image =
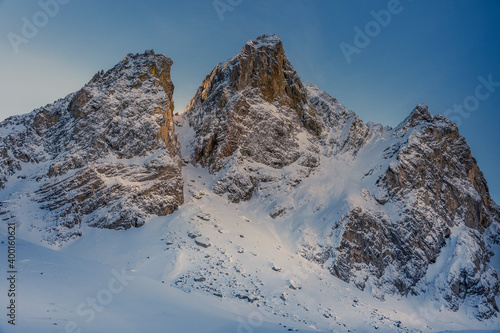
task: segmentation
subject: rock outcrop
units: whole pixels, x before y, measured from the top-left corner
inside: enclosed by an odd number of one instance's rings
[[[97,73],[81,90],[27,115],[11,117],[0,124],[1,139],[0,146],[2,151],[0,184],[4,189],[3,193],[9,193],[8,187],[16,187],[17,192],[9,196],[3,196],[1,205],[4,217],[17,220],[44,219],[49,230],[53,230],[48,237],[48,242],[57,242],[80,235],[80,225],[85,224],[100,228],[123,229],[141,226],[150,215],[164,215],[174,212],[183,202],[183,181],[181,173],[180,144],[174,131],[172,94],[174,87],[170,78],[171,60],[163,55],[156,55],[152,50],[142,54],[129,54],[110,71]],[[13,183],[13,176],[19,180]]]
[[[214,192],[236,202],[258,196],[273,218],[283,218],[304,233],[300,251],[305,257],[321,264],[334,275],[382,298],[387,294],[413,295],[431,291],[451,309],[457,309],[467,301],[478,318],[495,316],[499,311],[495,299],[499,293],[498,274],[489,263],[492,255],[491,245],[500,239],[498,232],[499,210],[489,195],[487,185],[464,139],[458,132],[456,125],[441,116],[431,116],[426,105],[420,105],[395,129],[372,123],[364,124],[354,112],[348,110],[335,99],[311,84],[303,84],[285,56],[281,40],[275,35],[266,35],[247,43],[239,54],[215,67],[202,83],[186,110],[181,124],[189,124],[194,133],[190,145],[190,157],[193,164],[208,168],[215,178]],[[323,222],[320,226],[308,226],[306,221],[317,219],[312,214],[318,214]],[[450,252],[445,265],[440,259],[446,251]],[[440,276],[432,276],[429,271],[441,271]],[[321,191],[310,191],[320,185]],[[436,264],[440,269],[429,269]]]
[[[313,105],[308,101],[306,89],[285,55],[281,40],[275,35],[265,35],[246,43],[239,55],[216,66],[203,82],[187,107],[184,118],[195,131],[191,158],[194,163],[209,168],[212,173],[218,173],[219,180],[214,188],[216,193],[227,194],[231,201],[249,200],[258,184],[276,176],[260,174],[259,170],[266,167],[279,170],[292,164],[299,164],[302,173],[306,174],[319,163],[317,140],[322,130],[322,122]]]
[[[500,287],[498,274],[489,263],[493,254],[491,246],[498,241],[499,209],[491,198],[484,178],[463,137],[459,135],[456,125],[443,117],[430,115],[427,106],[419,105],[396,129],[383,129],[374,124],[368,136],[356,134],[355,138],[373,137],[367,141],[350,140],[347,144],[347,154],[354,157],[352,168],[359,171],[356,178],[345,190],[349,195],[338,217],[324,217],[331,226],[327,236],[320,241],[321,246],[314,245],[314,252],[307,245],[303,252],[304,256],[325,266],[332,274],[363,289],[368,288],[377,296],[383,298],[385,294],[417,295],[426,292],[433,293],[450,308],[456,310],[466,301],[475,309],[474,315],[480,318],[495,316],[500,311],[496,302]],[[437,277],[429,273],[431,265],[437,265],[440,273]],[[333,159],[344,159],[341,149]]]
[[[210,175],[200,188],[192,189],[194,198],[200,201],[212,191],[234,203],[251,200],[266,213],[260,215],[285,228],[297,243],[294,250],[339,278],[380,298],[391,293],[409,297],[426,293],[454,311],[465,305],[479,320],[498,316],[499,277],[492,260],[500,240],[500,210],[490,197],[486,181],[456,125],[442,116],[432,116],[426,105],[418,105],[404,121],[394,129],[370,122],[366,124],[354,113],[314,85],[303,83],[286,57],[282,42],[277,35],[265,35],[247,43],[238,55],[216,66],[199,87],[183,115],[175,119],[183,139],[184,162],[209,171]],[[4,221],[16,221],[28,233],[40,232],[48,243],[58,244],[81,235],[82,226],[117,229],[141,226],[150,216],[171,214],[182,205],[184,196],[180,145],[174,126],[170,58],[149,51],[144,54],[129,55],[107,73],[100,72],[81,90],[27,115],[11,117],[0,124],[0,213]],[[194,234],[198,248],[218,247],[214,240],[203,239]],[[208,223],[210,215],[199,213],[198,218]],[[291,290],[300,289],[300,285],[289,282]]]

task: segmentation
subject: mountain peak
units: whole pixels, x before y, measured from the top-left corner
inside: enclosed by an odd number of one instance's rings
[[[129,53],[116,65],[105,73],[102,71],[98,72],[87,85],[94,83],[102,83],[106,85],[111,85],[118,80],[128,81],[127,85],[131,88],[135,89],[143,85],[148,80],[158,81],[153,83],[155,87],[162,86],[166,93],[170,95],[173,91],[173,85],[170,78],[170,69],[173,63],[171,59],[162,54],[157,54],[152,50],[147,50],[143,53]]]
[[[246,43],[241,52],[231,59],[216,66],[202,83],[186,110],[186,118],[195,130],[193,162],[210,168],[212,172],[217,172],[234,161],[239,161],[226,176],[222,177],[215,188],[218,193],[228,193],[231,201],[249,200],[262,175],[249,175],[244,169],[254,162],[279,170],[291,164],[300,164],[299,168],[308,169],[316,165],[318,160],[316,147],[311,147],[322,130],[321,119],[307,97],[307,91],[299,77],[286,57],[281,40],[277,35],[264,35]],[[301,136],[303,140],[298,140],[296,136]]]
[[[47,223],[48,243],[58,244],[81,234],[81,226],[86,224],[97,227],[115,229],[125,229],[142,225],[149,215],[166,215],[176,210],[183,201],[183,191],[179,142],[174,131],[173,116],[173,84],[170,79],[170,68],[172,61],[164,55],[156,55],[153,50],[140,54],[129,54],[110,70],[98,72],[82,89],[53,104],[46,106],[18,119],[23,125],[23,131],[11,137],[0,137],[0,148],[5,148],[0,164],[6,166],[0,170],[0,187],[16,172],[29,179],[26,183],[31,192],[36,192],[32,199],[34,204],[42,208],[30,213]],[[3,212],[19,216],[27,213],[14,201],[2,206]],[[0,123],[0,130],[8,126],[8,122]],[[57,231],[53,233],[52,225],[61,225]]]
[[[401,132],[401,130],[405,131],[410,128],[414,127],[422,123],[431,122],[434,118],[430,113],[427,105],[423,104],[418,104],[399,126],[396,129],[395,133]]]
[[[429,121],[433,118],[432,117],[429,112],[428,107],[427,105],[423,104],[418,104],[411,113],[410,115],[411,119],[418,120],[424,120]]]
[[[245,44],[247,45],[256,48],[266,47],[267,48],[279,48],[283,49],[282,42],[281,38],[278,35],[274,34],[265,34],[258,37],[254,40],[250,40]]]
[[[340,285],[322,274],[329,273],[382,300],[387,295],[402,295],[411,312],[401,313],[401,318],[413,318],[416,305],[435,306],[440,309],[440,316],[449,310],[472,314],[479,320],[497,319],[500,284],[495,261],[500,234],[499,209],[489,195],[487,184],[465,140],[452,122],[441,116],[432,116],[426,105],[418,104],[396,130],[384,129],[381,124],[367,123],[316,86],[303,83],[286,57],[281,39],[276,35],[264,35],[246,43],[239,54],[215,67],[200,85],[183,115],[173,120],[173,84],[170,78],[171,59],[152,50],[128,55],[107,72],[100,71],[81,90],[29,114],[13,117],[0,124],[0,219],[16,224],[21,237],[61,246],[78,237],[90,227],[124,229],[145,225],[147,231],[128,235],[96,234],[99,244],[105,236],[123,240],[122,247],[108,246],[114,258],[123,248],[124,267],[139,267],[138,273],[186,291],[207,292],[230,300],[244,299],[263,310],[317,323],[318,330],[334,325],[329,299],[346,299],[341,308],[375,314],[385,326],[381,331],[420,331],[406,328],[389,306],[376,306],[390,315],[365,308],[366,302],[338,296]],[[130,249],[131,240],[140,248],[147,243],[155,244],[141,253]],[[279,298],[271,291],[273,285],[286,289]],[[146,266],[144,260],[152,248],[157,255]],[[285,265],[304,268],[300,271],[286,272]],[[373,327],[373,316],[360,317]],[[244,267],[257,268],[258,274],[245,272]],[[305,273],[303,292],[298,280]],[[324,294],[326,303],[312,296]],[[167,219],[155,218],[179,211]],[[235,204],[252,199],[249,204]]]
[[[238,56],[239,63],[238,70],[235,74],[238,75],[237,85],[239,90],[250,88],[257,88],[268,102],[272,102],[276,99],[280,99],[284,102],[283,98],[289,99],[293,100],[297,98],[304,100],[303,87],[299,77],[286,57],[281,39],[276,35],[263,35],[254,40],[247,42]],[[298,102],[294,100],[292,103]]]

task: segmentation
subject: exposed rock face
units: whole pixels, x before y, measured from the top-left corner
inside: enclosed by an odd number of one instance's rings
[[[198,89],[178,123],[186,156],[196,166],[207,168],[212,175],[206,186],[233,202],[254,199],[266,213],[292,230],[302,256],[321,265],[332,274],[383,299],[385,294],[416,295],[426,293],[455,311],[465,305],[479,319],[498,316],[499,276],[491,262],[495,244],[500,244],[500,208],[491,200],[486,182],[465,140],[459,133],[456,125],[442,116],[431,116],[426,105],[418,105],[396,129],[373,123],[364,124],[358,116],[314,85],[303,84],[286,57],[281,40],[276,35],[264,35],[246,44],[237,56],[216,66]],[[110,71],[99,73],[81,90],[28,115],[12,117],[0,123],[0,212],[3,220],[17,221],[31,232],[39,231],[50,244],[80,236],[82,225],[104,228],[123,229],[140,226],[152,215],[164,215],[174,212],[183,202],[183,179],[181,173],[180,143],[174,130],[170,58],[149,51],[141,55],[129,55]],[[193,234],[194,244],[207,249],[212,243]],[[211,189],[204,188],[192,193],[200,201]],[[44,220],[45,229],[35,230],[40,224],[31,221]],[[209,221],[211,215],[201,214],[198,219]]]
[[[457,310],[462,303],[468,303],[478,318],[495,316],[499,310],[494,298],[499,294],[498,274],[490,264],[491,246],[500,239],[498,232],[499,210],[489,195],[487,185],[463,137],[459,135],[456,125],[441,116],[431,116],[426,106],[420,105],[395,129],[372,123],[364,124],[358,117],[316,86],[303,84],[287,60],[279,37],[266,35],[247,43],[239,55],[218,65],[204,81],[191,101],[183,118],[194,130],[190,153],[193,164],[209,168],[216,180],[214,190],[217,194],[226,195],[232,201],[249,200],[255,194],[262,199],[273,218],[283,217],[304,233],[301,249],[303,256],[321,264],[333,274],[361,289],[367,288],[380,298],[385,294],[415,295],[425,292],[433,293],[452,309]],[[307,224],[313,214],[319,214],[324,222],[321,226]],[[313,186],[320,186],[321,190],[311,191]]]
[[[335,217],[325,213],[324,222],[331,226],[326,234],[314,231],[319,237],[304,241],[303,255],[322,264],[335,275],[363,289],[368,285],[381,298],[385,293],[416,294],[435,288],[451,309],[456,309],[467,299],[478,309],[475,315],[489,317],[499,311],[494,299],[499,292],[498,273],[488,264],[491,254],[485,234],[496,234],[488,229],[493,223],[498,226],[498,209],[489,196],[486,183],[465,141],[454,124],[439,116],[431,116],[426,106],[420,104],[397,129],[385,128],[378,124],[364,124],[352,111],[348,111],[336,100],[313,85],[304,85],[287,60],[278,36],[261,36],[255,41],[249,41],[238,56],[218,65],[204,81],[191,101],[184,118],[195,131],[191,156],[194,163],[207,167],[219,178],[213,190],[219,194],[227,194],[231,201],[248,200],[256,192],[267,201],[275,201],[269,206],[271,217],[288,216],[293,220],[291,212],[298,211],[304,200],[294,201],[295,190],[314,170],[328,175],[328,164],[338,173],[320,183],[336,192],[341,201],[325,202],[324,211],[331,211],[330,206],[340,206]],[[444,248],[454,242],[453,265],[445,269],[446,277],[431,277],[428,273],[430,265],[437,262]],[[292,199],[282,200],[276,192],[287,192]],[[463,262],[457,253],[468,252],[469,258]],[[314,202],[314,194],[304,201]],[[351,171],[339,170],[338,164]]]
[[[320,163],[322,146],[327,148],[327,156],[340,152],[352,151],[353,155],[372,134],[368,127],[351,111],[346,110],[340,103],[312,84],[303,84],[286,57],[281,39],[275,35],[265,35],[246,43],[239,55],[216,66],[203,82],[188,106],[184,115],[184,122],[189,124],[195,132],[190,153],[192,162],[208,168],[218,180],[213,189],[217,194],[226,195],[233,202],[250,199],[256,191],[267,197],[283,191],[290,191],[312,172]],[[271,215],[275,217],[283,215],[293,207],[282,203],[274,205]]]
[[[0,125],[2,160],[1,187],[9,186],[6,182],[13,175],[23,180],[14,185],[26,189],[29,204],[39,207],[35,218],[47,220],[48,228],[56,230],[51,241],[60,240],[79,235],[81,223],[103,228],[125,229],[142,225],[149,215],[166,215],[176,210],[183,201],[183,180],[181,174],[180,145],[174,132],[172,95],[174,87],[170,79],[171,60],[163,55],[157,55],[151,50],[143,54],[130,54],[110,71],[97,73],[92,80],[79,91],[27,115],[8,118]],[[3,212],[15,219],[23,219],[26,203],[14,195],[2,200]]]
[[[321,120],[316,111],[307,98],[307,91],[285,55],[281,40],[276,35],[264,35],[246,44],[237,56],[216,66],[203,82],[188,106],[185,115],[190,125],[195,131],[192,159],[194,163],[207,167],[215,173],[225,169],[214,189],[219,194],[227,193],[230,199],[235,202],[250,199],[256,186],[265,178],[257,171],[267,166],[278,170],[294,163],[302,165],[302,172],[306,173],[319,162],[317,139],[322,130]]]
[[[382,126],[378,124],[372,124],[376,128],[371,129],[352,111],[348,110],[334,98],[330,96],[313,84],[306,85],[307,92],[307,96],[311,104],[314,106],[322,120],[323,132],[321,136],[321,145],[323,149],[323,154],[329,157],[336,155],[348,153],[354,158],[360,149],[369,139],[373,137],[374,132],[383,130]]]
[[[367,285],[380,297],[387,293],[418,294],[425,292],[435,292],[437,298],[442,298],[451,309],[457,310],[462,303],[468,301],[476,310],[475,315],[481,318],[495,316],[499,310],[495,298],[499,293],[500,286],[497,273],[489,263],[492,255],[491,245],[498,240],[499,209],[490,197],[486,183],[463,137],[459,135],[456,125],[441,116],[431,117],[426,106],[420,104],[402,124],[393,130],[383,131],[380,140],[367,141],[358,156],[361,174],[359,174],[362,200],[348,200],[341,219],[331,221],[333,226],[325,244],[315,251],[304,250],[305,256],[326,266],[335,275],[363,290]],[[429,269],[432,264],[443,266],[439,276],[432,276]],[[380,160],[364,166],[369,156],[381,156]],[[446,259],[439,259],[445,249],[450,252]],[[334,233],[341,237],[331,237]],[[356,141],[350,141],[357,147]]]

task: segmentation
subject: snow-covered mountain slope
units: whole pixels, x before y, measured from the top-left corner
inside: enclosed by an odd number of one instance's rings
[[[186,120],[195,131],[195,136],[189,146],[192,151],[190,155],[192,162],[209,168],[219,180],[213,189],[217,193],[222,194],[226,193],[231,201],[249,200],[258,184],[283,178],[283,170],[290,166],[295,172],[287,183],[291,186],[308,174],[313,167],[317,166],[319,149],[315,137],[321,132],[320,119],[314,108],[307,99],[306,90],[300,79],[286,57],[281,40],[275,35],[266,35],[248,42],[243,48],[240,54],[229,60],[218,64],[206,78],[190,102],[185,113]]]
[[[99,73],[82,90],[31,114],[10,118],[0,124],[2,152],[0,197],[3,229],[9,221],[17,224],[20,282],[29,292],[19,294],[19,304],[27,304],[19,324],[25,331],[54,332],[73,324],[88,332],[164,332],[166,327],[177,332],[279,332],[291,330],[329,332],[435,332],[445,330],[490,329],[499,328],[500,210],[490,198],[486,182],[457,126],[442,116],[432,116],[426,105],[419,105],[395,129],[364,121],[318,87],[302,82],[287,59],[280,39],[275,35],[265,35],[247,43],[237,56],[216,66],[199,87],[185,113],[174,118],[170,74],[171,59],[153,52],[128,56],[107,73]],[[5,252],[6,238],[4,228],[0,235]],[[2,322],[0,331],[13,331]],[[0,280],[2,291],[8,283]]]
[[[431,116],[426,105],[418,105],[395,130],[375,123],[365,124],[336,100],[315,86],[303,84],[286,58],[281,40],[276,35],[265,35],[247,43],[237,56],[216,66],[197,91],[179,124],[192,127],[192,136],[183,142],[183,157],[189,156],[195,165],[207,167],[216,181],[211,190],[233,201],[254,199],[273,218],[283,219],[294,226],[294,235],[300,245],[297,251],[338,277],[382,299],[388,294],[421,294],[432,290],[443,304],[456,311],[463,303],[478,318],[497,316],[499,311],[496,299],[499,294],[500,285],[497,271],[489,264],[493,245],[499,242],[500,210],[490,197],[485,180],[463,137],[459,135],[456,125],[441,116]],[[456,244],[452,255],[436,277],[426,276],[430,266],[435,263],[443,247],[450,243]]]
[[[499,241],[498,208],[491,200],[483,177],[476,164],[464,139],[459,135],[455,125],[440,116],[432,117],[425,106],[418,106],[400,126],[391,130],[372,125],[370,138],[355,155],[349,152],[322,158],[321,166],[310,178],[314,183],[304,181],[294,194],[297,199],[287,201],[292,212],[289,220],[316,215],[324,222],[308,231],[312,236],[303,237],[304,255],[320,264],[345,281],[352,282],[361,289],[369,289],[375,296],[383,298],[387,293],[414,294],[426,293],[430,290],[447,306],[455,310],[464,302],[479,318],[494,316],[498,313],[497,301],[499,286],[497,271],[489,264],[493,252],[491,247]],[[439,277],[423,279],[431,265],[435,263],[443,246],[451,243],[456,245],[446,264],[439,269]],[[322,191],[310,191],[320,186]]]
[[[2,153],[0,161],[0,202],[4,220],[11,218],[19,222],[27,230],[39,230],[42,234],[34,235],[34,239],[42,237],[51,244],[57,245],[81,235],[81,225],[86,224],[102,228],[125,229],[142,225],[149,216],[170,214],[182,204],[182,181],[179,143],[173,130],[173,85],[170,79],[171,60],[163,55],[155,55],[152,50],[143,54],[129,55],[107,73],[100,72],[79,91],[26,115],[11,117],[0,124],[0,149]]]
[[[0,332],[64,332],[66,325],[75,325],[84,332],[105,333],[146,331],[151,332],[254,332],[265,333],[286,332],[290,329],[301,332],[373,332],[377,327],[380,332],[436,332],[444,330],[493,329],[499,326],[498,318],[477,322],[464,307],[455,312],[436,303],[431,294],[401,296],[388,294],[383,301],[333,276],[319,265],[298,254],[295,233],[288,220],[271,218],[256,201],[232,203],[210,191],[214,178],[202,167],[186,166],[183,171],[185,184],[185,203],[171,215],[153,218],[140,228],[113,230],[82,227],[82,237],[60,249],[49,249],[20,239],[17,247],[19,278],[19,317],[15,329],[0,321]],[[0,251],[6,252],[6,238],[2,229]],[[0,290],[6,290],[7,280],[1,279]],[[447,252],[437,260],[446,260]],[[3,305],[5,296],[2,292],[0,299]],[[179,128],[180,136],[182,141],[183,128]]]

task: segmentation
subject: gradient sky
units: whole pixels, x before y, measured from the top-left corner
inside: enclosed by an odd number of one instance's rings
[[[406,117],[418,102],[428,104],[431,114],[445,114],[458,123],[461,134],[465,136],[488,182],[493,198],[500,204],[500,84],[477,89],[482,79],[500,82],[500,0],[471,1],[401,0],[399,6],[395,6],[389,23],[377,26],[371,13],[388,9],[395,1],[361,1],[235,0],[171,1],[65,0],[56,13],[43,22],[42,8],[38,0],[0,0],[0,120],[12,115],[26,113],[79,89],[99,70],[111,68],[127,54],[152,49],[173,59],[172,77],[175,87],[174,98],[177,112],[182,112],[202,80],[216,64],[237,54],[246,41],[265,33],[276,33],[282,38],[288,58],[303,80],[317,85],[354,111],[365,121],[374,121],[394,127]],[[367,24],[372,37],[359,46],[348,64],[340,46],[342,42],[355,47],[355,28],[365,31]],[[17,54],[9,39],[9,33],[25,38],[22,29],[25,21],[32,22],[37,18],[40,28],[19,45]],[[464,104],[470,111],[456,112],[453,107]],[[224,13],[217,12],[213,3],[226,5]],[[56,0],[40,0],[47,3]]]

